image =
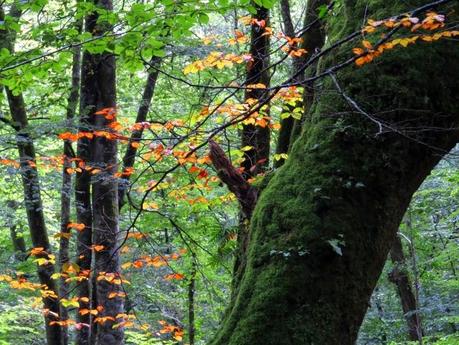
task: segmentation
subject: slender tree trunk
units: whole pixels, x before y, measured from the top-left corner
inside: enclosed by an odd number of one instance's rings
[[[295,120],[292,115],[288,117],[280,120],[281,127],[277,141],[276,154],[287,153],[289,148],[291,135]],[[281,0],[280,3],[281,14],[283,22],[283,26],[284,34],[290,38],[296,37],[295,29],[292,20],[290,8],[290,0]],[[302,55],[302,56],[294,58],[292,68],[292,75],[297,75],[294,81],[300,81],[304,79],[304,71],[300,71],[306,60],[306,55]],[[288,104],[288,110],[293,114],[294,108],[301,107],[300,101],[293,106]],[[274,166],[277,168],[283,165],[285,159],[281,158],[274,162]],[[308,1],[308,8],[310,5],[311,1]]]
[[[330,4],[331,0],[309,0],[305,18],[305,27],[311,25],[309,29],[302,34],[302,48],[306,50],[309,58],[321,50],[325,42],[326,35],[323,23],[318,17],[321,6],[325,6]],[[301,120],[295,121],[293,126],[289,146],[289,151],[300,134],[307,115],[312,110],[315,94],[315,82],[310,82],[303,85],[304,89],[303,96],[303,116]],[[315,75],[317,71],[317,62],[309,67],[305,72],[305,77],[310,77]]]
[[[296,76],[293,81],[301,81],[307,76],[315,75],[317,64],[313,64],[307,71],[300,71],[308,59],[321,49],[325,41],[325,31],[323,26],[323,22],[318,19],[319,7],[329,4],[329,0],[309,0],[307,3],[303,27],[305,28],[305,32],[300,36],[302,39],[301,48],[307,51],[305,55],[295,58],[293,62],[292,75]],[[291,145],[300,133],[302,121],[304,120],[304,113],[309,111],[314,97],[314,87],[313,82],[303,86],[303,100],[287,107],[292,114],[295,108],[302,107],[303,111],[301,114],[302,119],[295,119],[293,115],[281,120],[281,127],[279,134],[276,150],[276,154],[287,153],[291,147]],[[295,37],[295,32],[290,13],[289,0],[281,0],[281,12],[283,20],[285,34],[290,37]],[[281,158],[274,162],[276,169],[284,164],[285,159]]]
[[[28,132],[28,120],[24,100],[22,94],[14,94],[9,88],[5,88],[12,118],[16,132],[16,144],[19,152],[20,168],[24,192],[24,198],[29,229],[31,235],[32,243],[35,248],[43,248],[42,254],[36,256],[48,259],[51,251],[43,210],[38,172],[36,166],[36,160],[34,143]],[[60,345],[62,331],[60,325],[50,325],[50,321],[55,321],[59,319],[59,303],[57,298],[50,296],[43,297],[45,321],[46,337],[48,345]],[[54,266],[49,260],[48,263],[37,266],[38,276],[41,284],[54,295],[58,297],[58,290],[54,280],[50,277],[55,273]],[[7,48],[12,54],[14,50],[15,33],[4,30],[0,30],[0,48]],[[22,15],[15,5],[12,6],[10,16],[17,19]],[[0,6],[0,21],[4,21],[5,17],[2,6]]]
[[[259,22],[251,24],[251,34],[250,53],[253,59],[247,68],[246,85],[263,84],[268,88],[270,83],[269,60],[269,35],[265,35],[265,28],[269,23],[269,10],[263,7],[257,6],[257,12],[252,18]],[[268,125],[264,127],[253,124],[243,125],[241,140],[242,147],[251,146],[253,149],[244,152],[244,162],[242,163],[243,173],[246,179],[250,178],[265,170],[269,163],[270,139],[270,130]],[[245,100],[253,99],[261,103],[266,99],[266,91],[262,88],[247,89],[245,96]],[[269,106],[268,104],[264,113],[269,117]]]
[[[137,114],[136,123],[141,123],[146,121],[159,73],[159,69],[150,68],[139,108]],[[122,170],[126,171],[134,166],[137,149],[136,145],[132,143],[139,143],[143,133],[143,126],[138,129],[136,129],[132,132],[123,160],[123,165]],[[125,202],[125,198],[128,188],[130,174],[123,175],[119,183],[119,208],[121,209]],[[159,67],[161,62],[161,58],[154,57],[150,63],[155,67]]]
[[[421,340],[423,334],[420,316],[415,296],[413,292],[409,277],[406,268],[406,261],[401,240],[399,236],[397,236],[393,244],[390,252],[390,256],[394,266],[389,275],[389,280],[396,285],[398,294],[401,302],[402,308],[408,327],[409,339],[415,341]]]
[[[70,141],[65,141],[63,149],[63,165],[62,178],[61,201],[61,233],[59,251],[59,262],[60,270],[63,271],[64,266],[70,262],[69,249],[69,237],[65,234],[70,234],[70,230],[67,225],[71,222],[71,203],[72,181],[72,176],[68,171],[72,166],[71,158],[74,158],[73,148]],[[67,126],[72,126],[79,98],[80,76],[80,66],[81,62],[80,53],[80,47],[73,48],[72,75],[70,93],[68,99],[67,110],[66,114]],[[64,276],[60,281],[60,286],[59,293],[60,297],[68,298],[69,286]],[[61,310],[60,314],[62,320],[68,320],[68,309],[61,304]],[[64,328],[62,335],[62,345],[68,345],[68,328]],[[81,31],[81,21],[77,26],[78,31]]]
[[[123,327],[112,327],[117,323],[123,320],[117,318],[118,314],[123,313],[123,301],[121,297],[109,298],[110,293],[120,291],[120,285],[113,282],[120,278],[119,254],[117,243],[119,230],[118,203],[118,184],[114,175],[117,170],[117,142],[112,138],[96,136],[92,140],[91,151],[92,165],[102,171],[95,176],[92,185],[93,230],[92,243],[99,249],[94,249],[94,273],[98,279],[96,283],[96,292],[97,303],[101,310],[97,316],[99,321],[97,329],[96,344],[101,345],[117,345],[123,343]],[[113,132],[109,126],[116,118],[116,82],[115,59],[114,55],[110,53],[92,54],[85,50],[83,57],[83,61],[81,93],[81,106],[85,115],[90,117],[94,131]],[[100,35],[113,30],[106,22],[97,22],[101,19],[95,12],[86,17],[86,31],[96,35]],[[108,0],[93,1],[97,6],[109,11],[113,10],[112,2]],[[110,117],[97,114],[100,110],[105,110]]]
[[[14,213],[19,206],[18,202],[14,200],[7,200],[7,206],[10,210],[7,216],[7,224],[10,229],[10,233],[15,254],[15,258],[21,261],[25,259],[26,255],[26,244],[23,235],[18,235],[17,228],[16,220],[14,218]]]
[[[266,35],[265,27],[269,25],[269,10],[256,4],[257,11],[253,18],[254,21],[251,26],[251,34],[250,51],[253,61],[248,65],[245,85],[248,86],[256,84],[262,84],[266,87],[270,86],[269,57],[269,35]],[[241,165],[242,171],[242,176],[246,181],[266,170],[269,165],[270,143],[270,129],[268,125],[263,127],[255,124],[245,124],[242,129],[241,140],[241,147],[251,147],[249,151],[244,151],[244,160]],[[232,290],[235,291],[240,279],[241,274],[245,265],[245,253],[248,245],[249,231],[249,223],[251,211],[255,205],[244,205],[243,206],[239,222],[240,222],[237,241],[238,241],[238,248],[236,252],[234,268],[233,286]],[[255,88],[253,89],[247,89],[245,95],[245,101],[254,100],[261,104],[266,100],[266,92],[264,88]],[[269,116],[269,103],[262,112],[265,116]],[[247,206],[251,209],[247,213]]]
[[[27,132],[28,125],[24,102],[21,95],[15,96],[11,91],[7,89],[7,95],[13,120],[21,127],[17,134],[17,145],[19,153],[20,165],[20,169],[23,183],[25,204],[28,222],[33,246],[36,248],[44,248],[44,254],[39,255],[47,259],[51,252],[43,211],[39,181],[38,172],[36,168],[35,151],[34,145],[31,138]],[[61,344],[62,331],[60,326],[56,325],[50,325],[49,322],[57,320],[56,316],[60,311],[58,299],[51,297],[43,297],[44,307],[47,311],[45,314],[47,345],[57,345]],[[45,286],[57,296],[58,290],[55,281],[50,277],[56,272],[52,263],[37,266],[40,283]]]
[[[402,51],[388,52],[378,58],[378,62],[361,68],[351,67],[338,73],[337,80],[348,96],[358,104],[366,104],[371,114],[381,114],[379,119],[392,127],[379,134],[379,127],[344,98],[331,78],[324,81],[324,92],[282,169],[278,170],[261,194],[252,217],[247,262],[238,289],[212,345],[241,345],[354,344],[372,292],[381,273],[401,220],[413,194],[440,159],[459,139],[458,124],[459,87],[456,76],[459,72],[459,48],[455,42],[445,40],[434,45],[416,44]],[[372,17],[384,18],[408,11],[407,4],[399,1],[348,1],[343,2],[343,12],[335,15],[328,36],[335,40],[359,29],[366,12]],[[353,45],[347,45],[322,62],[325,69],[348,57]],[[437,130],[405,133],[405,126],[412,128],[444,128],[445,132]],[[449,20],[453,23],[457,20],[458,4],[452,8],[444,8],[445,13],[451,13]],[[426,1],[413,1],[411,5],[423,5]],[[433,76],[426,81],[425,75]]]
[[[75,181],[75,199],[76,217],[77,223],[85,224],[84,230],[78,231],[77,240],[77,263],[80,269],[80,274],[85,272],[87,279],[78,283],[78,297],[84,297],[89,299],[80,301],[79,310],[77,317],[79,323],[88,325],[88,327],[81,327],[78,331],[76,337],[76,345],[86,345],[90,344],[90,337],[96,326],[92,321],[92,316],[87,313],[80,313],[81,310],[95,308],[91,302],[92,298],[91,279],[90,274],[91,270],[92,254],[91,248],[92,244],[93,221],[91,199],[91,176],[89,171],[84,168],[91,164],[91,141],[86,137],[81,137],[77,143],[77,155],[78,159],[77,164],[81,170],[77,170]],[[87,58],[82,60],[82,79],[81,84],[80,107],[79,132],[91,132],[93,129],[91,114],[92,99],[93,95],[86,93],[86,81],[85,76],[91,73],[93,66],[87,64]]]
[[[189,345],[194,345],[195,343],[195,300],[196,278],[197,269],[196,264],[196,259],[194,254],[192,257],[192,263],[190,279],[188,286],[188,327]]]
[[[26,252],[26,246],[25,241],[23,237],[18,235],[17,230],[17,226],[15,225],[10,225],[10,233],[13,245],[14,250],[16,253],[17,259],[23,260],[24,256]]]
[[[72,179],[71,174],[68,173],[66,169],[70,169],[72,165],[69,159],[72,156],[67,156],[68,150],[67,146],[72,144],[66,142],[64,145],[63,169],[62,176],[61,203],[61,234],[59,246],[59,255],[58,253],[59,267],[61,272],[65,271],[65,266],[70,262],[69,255],[69,242],[70,230],[67,226],[70,222],[71,187]],[[69,286],[64,276],[60,278],[59,294],[60,298],[68,298]],[[68,319],[68,311],[66,307],[61,304],[60,307],[60,316],[63,321]],[[63,327],[62,334],[62,345],[68,345],[68,329]]]

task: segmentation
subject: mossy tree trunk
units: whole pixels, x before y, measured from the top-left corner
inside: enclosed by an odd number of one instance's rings
[[[459,73],[459,46],[453,41],[443,41],[433,44],[419,43],[410,47],[385,53],[374,63],[361,68],[350,67],[337,74],[337,79],[347,95],[387,125],[381,134],[373,121],[349,105],[338,92],[330,78],[324,79],[324,89],[311,117],[292,149],[289,159],[277,172],[261,194],[252,218],[247,261],[239,287],[212,345],[243,345],[354,344],[368,305],[369,299],[380,275],[401,220],[413,194],[441,157],[453,147],[459,139],[458,124],[459,85],[456,77]],[[383,18],[409,10],[406,3],[394,0],[354,1],[348,0],[343,3],[342,11],[331,20],[329,37],[334,40],[358,29],[366,12],[373,18]],[[324,69],[350,56],[353,45],[348,45],[322,63]],[[455,11],[444,8],[447,13],[458,13],[459,6],[454,3]],[[410,6],[423,5],[427,1],[412,1]],[[447,21],[455,22],[454,14]]]

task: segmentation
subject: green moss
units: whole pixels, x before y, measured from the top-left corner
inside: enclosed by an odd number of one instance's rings
[[[350,107],[336,91],[330,80],[325,80],[323,94],[300,138],[296,141],[289,158],[269,182],[261,195],[251,222],[251,235],[246,268],[235,299],[229,309],[220,331],[211,345],[353,344],[367,307],[368,300],[379,276],[400,221],[413,193],[438,161],[459,139],[455,131],[428,131],[404,132],[406,128],[451,128],[459,125],[458,112],[459,91],[457,83],[459,51],[456,43],[446,42],[433,44],[420,43],[408,48],[387,52],[374,63],[361,68],[352,66],[338,73],[337,78],[347,94],[366,110],[388,125],[382,134],[373,122]],[[345,9],[353,14],[343,31],[339,16],[333,20],[341,35],[353,30],[361,24],[365,1],[346,1],[356,7]],[[401,12],[401,1],[370,1],[369,13],[377,13],[376,17]],[[348,56],[352,45],[348,45],[322,63],[328,67]],[[341,253],[331,244],[340,243]]]

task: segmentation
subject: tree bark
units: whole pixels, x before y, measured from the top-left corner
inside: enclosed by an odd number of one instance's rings
[[[194,254],[192,256],[191,271],[190,280],[188,284],[188,329],[189,345],[195,345],[195,330],[196,332],[195,323],[195,299],[196,279],[197,269],[196,258]]]
[[[397,235],[390,251],[390,256],[394,266],[389,275],[389,280],[396,285],[398,294],[401,302],[403,312],[407,323],[408,329],[409,339],[416,342],[422,338],[423,333],[420,316],[415,296],[413,292],[409,277],[406,268],[406,262],[402,244],[400,237]]]
[[[91,151],[92,165],[102,171],[93,177],[92,186],[92,202],[93,216],[92,223],[93,231],[92,242],[94,246],[102,246],[94,250],[95,264],[93,268],[97,280],[95,292],[98,306],[102,307],[97,316],[100,321],[97,327],[96,345],[118,345],[123,343],[123,327],[112,327],[122,320],[117,318],[118,314],[123,313],[123,301],[121,297],[109,298],[109,293],[116,293],[120,291],[120,285],[113,282],[120,278],[119,252],[117,246],[119,230],[118,201],[118,184],[114,175],[117,170],[117,141],[113,138],[95,136],[92,140]],[[89,117],[94,130],[98,131],[113,132],[109,126],[116,118],[116,81],[115,58],[111,53],[92,54],[85,50],[83,57],[82,81],[81,90],[81,106],[85,114]],[[113,30],[106,22],[98,22],[99,17],[95,12],[86,17],[86,31],[96,35],[100,35]],[[113,11],[113,6],[110,0],[93,1],[97,6],[109,11]],[[111,117],[95,114],[104,109],[108,110]],[[104,316],[110,318],[105,320]]]
[[[403,50],[387,52],[378,58],[378,62],[360,68],[350,67],[337,75],[348,96],[358,104],[364,104],[388,126],[382,134],[368,116],[354,109],[340,93],[330,78],[324,81],[324,91],[299,139],[294,143],[290,157],[263,190],[252,217],[247,262],[239,287],[212,345],[241,345],[354,344],[372,292],[380,275],[401,220],[413,194],[440,159],[459,139],[458,124],[459,87],[456,76],[459,72],[459,49],[456,43],[444,40],[433,45],[419,43]],[[343,4],[344,11],[332,19],[332,29],[328,34],[333,41],[359,29],[366,10],[374,18],[385,18],[410,10],[400,1],[348,1]],[[348,57],[353,45],[348,44],[322,62],[325,69]],[[443,9],[453,24],[457,19],[458,4]],[[439,128],[445,130],[424,130],[408,133],[407,128]],[[426,1],[413,1],[411,5],[423,5]]]
[[[85,224],[83,231],[78,231],[77,238],[77,263],[81,273],[86,273],[88,279],[78,283],[78,298],[86,297],[90,300],[86,302],[80,300],[79,311],[77,315],[77,321],[82,324],[90,325],[90,327],[82,327],[76,332],[76,345],[86,345],[90,344],[91,333],[95,331],[96,326],[92,321],[92,316],[88,313],[81,315],[80,310],[95,308],[92,302],[91,304],[93,292],[91,286],[92,281],[90,275],[91,270],[92,254],[91,249],[92,243],[93,221],[91,198],[91,176],[89,171],[85,167],[91,164],[91,140],[86,137],[78,138],[77,147],[77,166],[82,170],[77,170],[75,180],[75,199],[76,219],[77,223]],[[81,86],[79,123],[78,130],[81,132],[91,132],[93,129],[93,120],[90,113],[94,111],[93,106],[93,98],[96,94],[96,90],[91,89],[91,84],[87,80],[94,67],[88,63],[88,53],[84,52],[81,68]]]
[[[159,73],[159,69],[150,68],[139,108],[137,114],[136,123],[141,123],[146,121]],[[123,160],[123,165],[122,170],[125,171],[134,166],[137,149],[137,147],[131,143],[138,143],[142,137],[143,131],[143,127],[140,128],[133,131],[129,140],[128,145]],[[121,177],[119,184],[119,208],[121,209],[125,202],[125,197],[127,193],[130,175],[128,174]],[[161,58],[153,57],[150,63],[153,66],[159,68],[161,62]]]
[[[323,26],[323,22],[318,19],[319,7],[329,4],[329,0],[310,0],[307,3],[303,27],[308,29],[300,36],[302,39],[301,48],[307,51],[306,55],[294,58],[292,71],[292,75],[296,76],[293,81],[303,81],[306,75],[310,76],[315,74],[317,64],[313,64],[306,72],[301,70],[308,59],[321,49],[325,41],[325,31]],[[301,125],[305,112],[309,111],[314,97],[313,82],[303,86],[303,100],[294,105],[288,105],[288,108],[293,114],[293,110],[298,107],[303,107],[302,119],[298,120],[291,116],[281,120],[281,127],[279,134],[276,150],[276,154],[288,153],[292,142],[297,138],[301,130]],[[281,0],[281,12],[283,20],[285,34],[290,37],[296,37],[290,13],[289,0]],[[273,163],[276,168],[282,166],[285,160],[283,157]]]
[[[61,201],[61,233],[59,249],[59,263],[61,273],[65,265],[70,262],[69,247],[69,237],[65,236],[71,232],[67,225],[72,221],[70,220],[71,211],[72,174],[67,170],[72,168],[71,158],[75,158],[73,152],[72,143],[65,140],[63,150],[63,163],[62,178]],[[66,115],[67,125],[72,126],[79,98],[81,53],[80,46],[73,49],[72,74],[70,93],[68,98]],[[68,298],[69,289],[69,285],[66,281],[66,277],[61,277],[60,281],[59,294],[61,298]],[[60,309],[61,320],[68,320],[68,309],[61,304]],[[68,328],[63,328],[62,337],[62,345],[68,345]],[[80,33],[82,24],[80,20],[75,26]]]
[[[10,89],[6,87],[6,92],[14,128],[16,131],[16,143],[19,154],[21,178],[23,183],[24,197],[27,217],[32,243],[35,248],[43,248],[42,254],[37,255],[38,258],[44,258],[48,259],[51,254],[51,250],[43,210],[38,172],[36,166],[36,162],[35,147],[32,139],[28,131],[28,120],[24,100],[22,94],[14,94]],[[62,330],[59,325],[50,325],[50,321],[55,321],[59,319],[59,299],[49,296],[43,298],[44,308],[46,337],[48,345],[61,345]],[[47,263],[37,266],[38,276],[41,284],[54,295],[58,297],[58,290],[54,280],[50,278],[55,271],[54,265],[49,261]],[[0,48],[6,48],[13,54],[16,34],[7,30],[0,30]],[[10,16],[18,20],[22,14],[13,3],[10,13]],[[5,14],[1,5],[0,8],[0,21],[4,21]]]
[[[26,245],[23,235],[18,235],[17,228],[17,224],[15,223],[14,214],[17,209],[18,209],[19,205],[18,201],[12,200],[7,200],[7,206],[10,210],[7,216],[7,225],[10,229],[10,233],[15,254],[15,258],[22,261],[26,258]]]
[[[331,1],[329,0],[311,0],[308,3],[305,19],[305,27],[310,24],[311,26],[302,36],[302,48],[308,52],[308,57],[313,56],[321,50],[325,42],[326,35],[325,31],[325,27],[318,17],[319,10],[321,6],[329,5]],[[301,119],[294,122],[289,143],[289,150],[290,150],[294,142],[300,134],[304,123],[307,119],[306,116],[312,111],[315,94],[315,82],[309,82],[303,85],[304,89],[303,94],[303,106],[304,110]],[[316,62],[309,67],[305,72],[304,77],[310,77],[315,75],[317,71],[317,67],[318,63]]]
[[[43,254],[36,256],[39,257],[48,258],[51,253],[51,250],[44,218],[38,172],[36,168],[35,149],[32,139],[27,132],[28,125],[24,102],[22,95],[14,96],[11,91],[7,89],[7,95],[13,120],[20,126],[16,141],[18,149],[20,162],[20,169],[23,183],[26,212],[33,246],[36,248],[44,248]],[[45,322],[47,345],[57,345],[61,344],[62,331],[60,326],[56,325],[50,325],[50,321],[56,321],[60,311],[58,298],[47,297],[43,298],[45,313]],[[50,277],[55,273],[54,264],[49,263],[37,266],[39,281],[57,296],[58,290],[54,280]]]
[[[257,11],[253,18],[259,22],[264,22],[265,26],[255,23],[251,24],[251,34],[250,51],[253,61],[248,65],[245,85],[259,84],[263,84],[268,88],[270,83],[269,60],[269,35],[265,35],[265,28],[269,23],[269,10],[263,7],[256,6]],[[252,149],[244,152],[244,161],[242,164],[244,178],[248,179],[258,174],[266,169],[269,164],[270,138],[270,131],[269,126],[262,127],[252,124],[243,125],[241,140],[242,147],[251,146]],[[262,104],[266,98],[266,91],[262,88],[255,88],[253,89],[247,89],[245,95],[245,100],[253,99]],[[269,105],[267,105],[265,112],[269,117]]]
[[[266,35],[265,27],[269,25],[269,10],[263,7],[254,4],[257,10],[256,14],[252,17],[254,21],[251,25],[251,32],[250,53],[253,59],[247,67],[247,72],[245,85],[248,86],[255,84],[263,84],[268,88],[270,83],[269,58],[269,48],[270,42],[269,35]],[[263,127],[255,124],[243,124],[241,136],[241,147],[250,147],[252,148],[244,152],[244,160],[241,165],[242,173],[242,178],[247,181],[267,169],[269,165],[270,145],[270,129],[268,125]],[[245,191],[248,198],[241,203],[242,209],[239,221],[239,229],[237,238],[238,246],[235,256],[233,282],[232,290],[235,291],[239,283],[241,274],[245,265],[246,250],[248,245],[249,233],[249,225],[250,217],[256,201],[256,190],[254,193],[246,181]],[[261,104],[266,100],[267,94],[265,88],[252,88],[245,91],[245,101],[254,100]],[[265,116],[269,116],[269,104],[266,104],[263,112]],[[238,174],[233,170],[233,178]],[[255,200],[253,204],[251,198]],[[222,169],[219,174],[223,173]]]

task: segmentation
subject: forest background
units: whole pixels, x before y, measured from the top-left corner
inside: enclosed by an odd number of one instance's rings
[[[400,5],[356,1],[355,10],[356,31],[344,34],[338,30],[350,6],[346,1],[248,0],[203,0],[103,1],[0,0],[0,298],[0,344],[137,344],[205,344],[224,336],[220,324],[234,301],[246,264],[252,212],[259,196],[288,158],[295,143],[323,97],[336,96],[380,138],[396,133],[422,145],[422,135],[434,127],[415,128],[371,110],[373,101],[356,102],[351,96],[355,84],[340,81],[355,72],[374,67],[363,87],[376,78],[384,79],[384,55],[405,59],[411,49],[422,52],[438,44],[457,44],[457,20],[454,1],[408,1]],[[459,344],[458,287],[459,162],[457,149],[443,150],[428,144],[436,157],[443,158],[414,194],[398,229],[398,234],[371,297],[358,337],[357,344]],[[272,247],[267,251],[275,261],[310,255],[308,247],[282,248]],[[346,238],[338,236],[325,239],[327,248],[338,258],[346,254]],[[426,60],[441,76],[444,65],[458,63],[453,50],[443,61]],[[366,189],[365,183],[352,176],[341,179],[345,191]],[[348,130],[341,113],[332,113],[341,132]],[[386,85],[395,89],[416,88],[411,85]],[[431,78],[418,69],[413,78]],[[389,103],[386,112],[394,111]]]

